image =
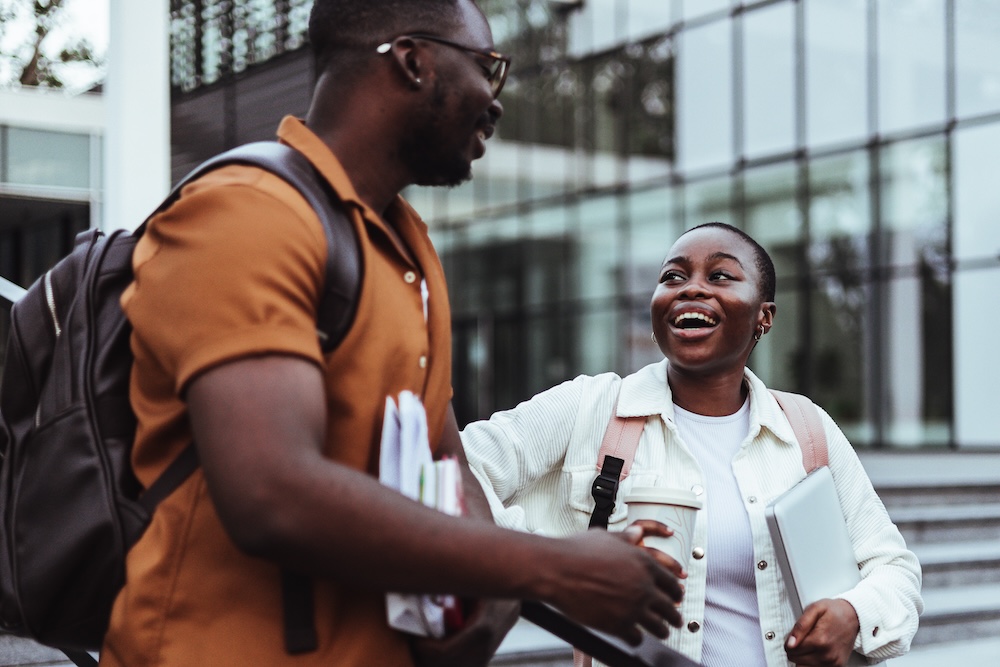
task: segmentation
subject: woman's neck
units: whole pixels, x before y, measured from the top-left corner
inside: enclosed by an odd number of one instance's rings
[[[690,412],[706,416],[727,416],[735,413],[741,408],[747,397],[749,390],[744,380],[743,370],[707,376],[694,375],[668,365],[667,380],[671,390],[673,403]]]

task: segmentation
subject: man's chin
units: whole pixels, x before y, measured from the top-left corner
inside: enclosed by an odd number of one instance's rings
[[[457,170],[453,172],[445,174],[423,174],[419,176],[415,184],[420,186],[443,187],[456,187],[472,179],[472,174],[471,165],[468,165],[463,172],[459,173]]]

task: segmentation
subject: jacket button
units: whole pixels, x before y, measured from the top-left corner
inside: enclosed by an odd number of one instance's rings
[[[766,561],[762,560],[757,563],[757,566],[758,570],[762,570],[766,569],[768,565]]]
[[[692,556],[696,559],[700,559],[704,558],[705,554],[704,548],[700,547],[695,547],[692,552]]]
[[[688,630],[693,633],[699,632],[700,627],[700,623],[696,621],[692,620],[687,625]]]
[[[702,485],[696,484],[691,487],[691,491],[697,496],[703,495],[704,489]]]
[[[757,497],[752,495],[748,497],[747,500],[749,503],[753,504],[757,502]]]
[[[877,626],[876,625],[873,629],[872,634],[873,638],[877,636],[879,631],[879,627]]]
[[[416,281],[416,275],[414,271],[407,271],[404,275],[404,279],[406,283],[411,284]]]
[[[427,364],[427,358],[424,354],[419,357],[418,364],[421,369],[422,369],[426,368]]]
[[[765,639],[770,641],[774,639],[776,635],[775,634],[774,632],[768,631],[765,635]]]

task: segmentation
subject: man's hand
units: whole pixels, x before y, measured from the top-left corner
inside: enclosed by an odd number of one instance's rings
[[[476,602],[476,608],[467,620],[464,628],[453,635],[442,639],[418,638],[411,639],[411,649],[417,667],[486,667],[507,633],[519,617],[520,605],[519,601],[499,600],[482,600]]]
[[[641,628],[660,638],[665,638],[669,633],[668,624],[680,628],[682,620],[677,608],[683,596],[683,587],[677,579],[686,577],[678,563],[670,557],[654,549],[638,546],[644,535],[669,537],[670,529],[656,522],[637,522],[618,534],[595,530],[559,540],[569,547],[570,557],[566,562],[565,575],[546,600],[580,623],[617,636],[634,645],[642,640]]]
[[[843,599],[823,599],[808,606],[795,624],[785,644],[788,659],[797,665],[806,666],[839,667],[846,665],[852,651],[860,627],[857,615],[852,605]]]

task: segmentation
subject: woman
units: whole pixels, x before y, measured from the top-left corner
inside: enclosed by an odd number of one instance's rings
[[[908,650],[922,610],[920,565],[889,518],[848,440],[825,412],[821,413],[829,449],[829,461],[863,580],[858,586],[835,599],[822,600],[808,607],[798,620],[793,617],[766,524],[765,506],[806,475],[792,429],[765,385],[745,366],[752,349],[775,323],[775,271],[769,255],[752,238],[730,225],[709,222],[686,232],[675,242],[662,266],[651,303],[652,334],[666,359],[622,379],[614,374],[577,377],[487,421],[470,424],[462,434],[471,467],[483,485],[499,525],[559,536],[586,529],[594,504],[590,494],[600,443],[613,409],[622,417],[645,416],[646,422],[629,476],[621,482],[609,529],[623,529],[626,515],[625,498],[633,486],[668,486],[692,489],[704,501],[696,523],[681,612],[687,624],[670,635],[666,644],[709,667],[734,666],[845,665],[853,649],[875,661],[899,656]]]

